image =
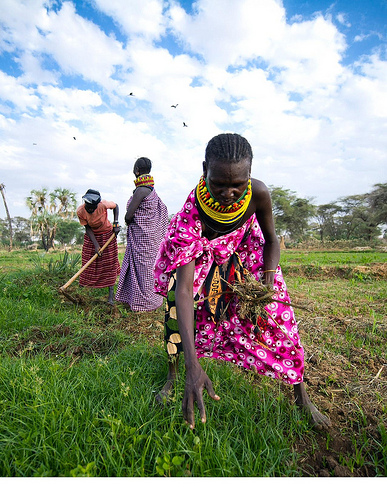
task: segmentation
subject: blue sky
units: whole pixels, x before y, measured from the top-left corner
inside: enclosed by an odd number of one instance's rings
[[[252,175],[269,185],[285,187],[319,204],[331,202],[343,196],[365,193],[375,184],[387,181],[387,148],[386,144],[387,90],[386,33],[387,0],[324,1],[278,0],[200,0],[196,2],[167,0],[0,0],[0,182],[4,183],[11,216],[30,216],[24,201],[32,189],[65,187],[77,192],[78,202],[89,187],[100,190],[103,197],[119,203],[122,223],[126,203],[134,187],[132,169],[136,157],[146,156],[152,159],[156,188],[172,213],[177,211],[199,178],[206,144],[211,137],[222,132],[239,132],[250,141],[254,152]],[[4,207],[0,203],[0,219],[5,217]]]

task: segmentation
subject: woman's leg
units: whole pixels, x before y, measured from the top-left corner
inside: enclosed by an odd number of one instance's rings
[[[108,289],[109,287],[109,292],[108,303],[112,305],[114,304],[114,286],[109,286]]]
[[[167,380],[163,387],[156,396],[156,401],[161,404],[165,404],[172,393],[178,372],[179,356],[180,352],[183,352],[182,344],[180,335],[178,331],[178,327],[176,311],[175,296],[176,281],[175,277],[175,273],[173,273],[170,279],[167,296],[165,312],[164,335],[165,346],[168,357],[168,369]]]
[[[324,415],[320,413],[316,407],[312,403],[307,393],[303,382],[294,385],[294,390],[295,402],[298,406],[302,408],[311,416],[314,426],[318,428],[325,429],[329,428],[331,426],[330,419]]]
[[[163,387],[155,397],[157,402],[163,405],[167,402],[172,393],[177,376],[178,370],[179,359],[179,355],[177,354],[173,356],[169,356],[168,363],[168,369],[167,380]]]

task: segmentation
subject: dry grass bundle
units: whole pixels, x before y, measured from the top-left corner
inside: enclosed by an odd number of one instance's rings
[[[309,308],[305,305],[292,301],[292,303],[273,298],[274,293],[272,286],[263,284],[262,282],[257,280],[251,273],[247,272],[244,276],[244,282],[237,281],[233,283],[226,282],[228,285],[232,293],[238,297],[239,311],[241,318],[249,318],[252,322],[256,322],[257,317],[261,316],[265,321],[269,317],[277,324],[273,317],[266,311],[265,307],[270,303],[275,302],[294,307],[309,310]]]
[[[269,317],[281,330],[281,327],[265,308],[269,304],[275,302],[294,307],[310,311],[310,307],[297,301],[289,302],[273,298],[275,291],[271,285],[267,285],[258,280],[248,271],[244,269],[243,281],[236,281],[231,283],[220,276],[220,280],[227,284],[228,289],[217,293],[211,293],[203,299],[197,300],[196,304],[202,300],[206,300],[213,303],[214,299],[223,295],[235,295],[238,299],[238,307],[240,318],[247,318],[255,325],[259,316],[266,321]],[[230,301],[222,309],[220,316],[220,321],[224,320]]]
[[[232,283],[226,282],[234,295],[235,294],[238,298],[239,306],[239,310],[241,318],[252,318],[260,316],[265,319],[267,319],[267,312],[264,307],[273,302],[273,290],[271,286],[268,286],[259,281],[250,273],[246,273],[245,278],[243,282],[239,281]]]

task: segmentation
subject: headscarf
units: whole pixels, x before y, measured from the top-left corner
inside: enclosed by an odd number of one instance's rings
[[[82,199],[84,202],[93,206],[97,206],[101,201],[101,197],[100,192],[92,189],[88,189],[84,196],[83,195]]]

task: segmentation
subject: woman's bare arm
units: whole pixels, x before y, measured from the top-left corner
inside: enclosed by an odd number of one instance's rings
[[[277,235],[276,236],[270,193],[264,183],[255,179],[252,179],[253,195],[253,200],[255,204],[255,210],[256,216],[265,240],[264,251],[263,249],[264,267],[265,271],[276,270],[279,263],[280,255],[280,247]],[[267,284],[273,284],[274,278],[274,272],[264,272],[264,282]]]
[[[127,225],[133,220],[134,214],[141,202],[145,197],[149,195],[150,191],[150,189],[146,187],[140,187],[135,190],[133,197],[127,209],[125,216],[125,221]]]

